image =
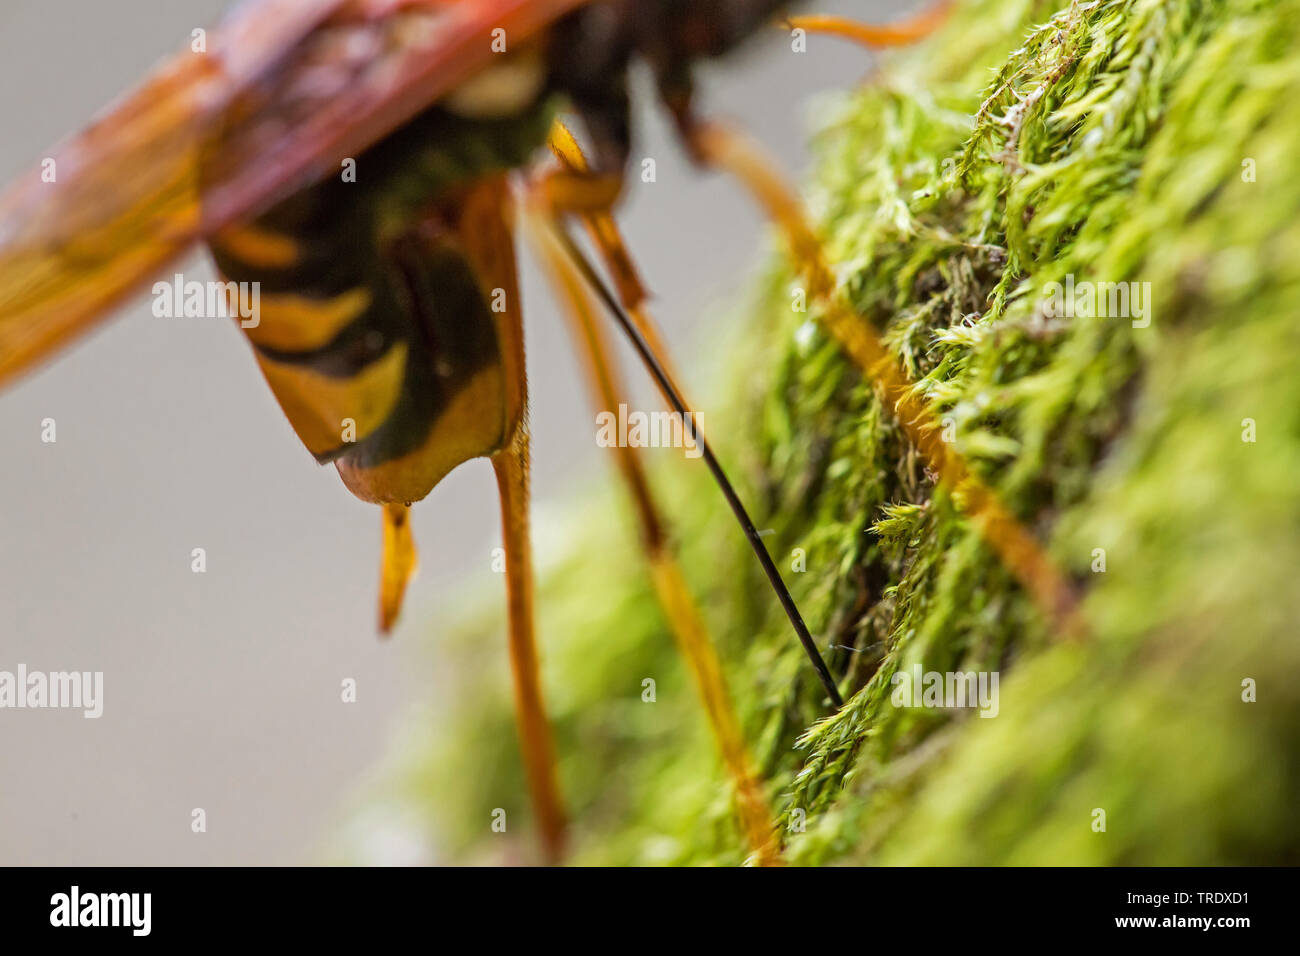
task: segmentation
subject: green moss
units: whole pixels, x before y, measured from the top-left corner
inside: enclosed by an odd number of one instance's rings
[[[852,700],[827,720],[811,671],[702,469],[664,461],[659,483],[777,808],[802,810],[807,829],[785,833],[789,860],[801,863],[1265,863],[1300,858],[1300,831],[1287,805],[1300,786],[1300,644],[1295,640],[1300,559],[1300,178],[1291,173],[1300,143],[1300,8],[1282,0],[1109,0],[1064,4],[990,0],[963,4],[943,33],[834,106],[825,122],[810,197],[844,293],[882,333],[971,466],[1039,538],[1085,593],[1086,640],[1062,642],[920,461],[872,390],[808,316],[791,311],[791,277],[778,262],[757,285],[742,334],[732,327],[724,398],[710,420],[729,423],[724,447],[794,592]],[[560,537],[543,540],[542,633],[580,862],[738,863],[745,857],[701,712],[654,603],[630,533],[582,527],[577,511]],[[442,706],[436,735],[412,744],[401,779],[412,807],[431,808],[443,852],[459,858],[502,849],[486,826],[493,806],[527,814],[511,726],[499,607],[490,609],[460,635],[455,700]],[[927,671],[998,671],[999,713],[894,707],[890,677],[919,663]],[[1149,282],[1152,320],[1046,314],[1050,282]],[[641,703],[641,681],[657,680],[657,703]],[[1258,682],[1258,702],[1242,702],[1244,679]],[[1106,811],[1106,832],[1093,832],[1094,810]]]

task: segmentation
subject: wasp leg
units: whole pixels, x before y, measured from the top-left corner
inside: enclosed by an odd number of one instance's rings
[[[410,526],[410,507],[400,503],[388,503],[383,506],[383,536],[380,593],[380,630],[384,635],[390,632],[400,613],[406,589],[418,565],[418,558]]]
[[[558,863],[564,853],[566,822],[557,779],[554,743],[542,692],[534,624],[534,592],[529,509],[529,437],[526,424],[527,388],[523,331],[513,235],[510,189],[504,175],[483,181],[467,200],[458,226],[461,240],[483,288],[503,290],[504,310],[492,313],[500,346],[506,390],[507,412],[502,444],[491,457],[498,484],[505,555],[509,643],[517,727],[533,809],[547,862]]]
[[[617,173],[576,173],[569,170],[555,170],[541,178],[535,188],[540,191],[543,202],[548,208],[576,213],[607,212],[617,201],[623,189],[623,176]]]
[[[808,33],[817,33],[838,36],[869,48],[883,48],[905,46],[920,40],[940,27],[946,19],[953,4],[953,0],[939,0],[932,5],[911,18],[889,24],[872,24],[834,15],[809,15],[784,18],[779,25],[793,29],[801,29]]]
[[[758,776],[753,767],[718,656],[670,546],[663,519],[653,497],[640,457],[635,448],[618,446],[614,450],[618,467],[631,494],[640,526],[641,542],[649,563],[657,597],[692,674],[735,793],[738,818],[758,865],[780,865],[775,825]],[[623,391],[617,365],[580,275],[559,248],[538,241],[549,272],[565,305],[575,338],[581,343],[593,400],[598,408],[616,408]]]
[[[672,384],[681,395],[680,379],[673,369],[666,344],[655,322],[645,308],[648,294],[612,215],[607,207],[582,212],[581,219],[614,280],[619,299],[642,335],[659,358]],[[553,153],[571,175],[579,176],[588,174],[589,164],[571,131],[561,121],[555,121],[547,141]],[[553,209],[568,209],[568,207],[551,205]]]
[[[941,427],[914,388],[907,373],[891,355],[869,321],[858,315],[837,295],[835,279],[824,258],[821,244],[806,219],[799,199],[761,149],[738,133],[719,124],[691,122],[682,124],[693,152],[707,165],[723,170],[740,180],[785,235],[797,268],[803,274],[809,299],[821,304],[820,322],[875,385],[887,407],[893,408],[902,428],[934,473],[954,491],[954,496],[1008,569],[1016,576],[1062,635],[1077,637],[1082,635],[1082,623],[1077,613],[1077,594],[1034,536],[1004,506],[993,491],[974,475],[953,447],[941,440]]]
[[[541,690],[537,649],[534,633],[533,590],[529,511],[529,442],[527,432],[520,426],[510,444],[492,457],[499,489],[506,560],[510,653],[518,730],[527,779],[547,861],[557,863],[564,853],[566,823],[556,777],[555,750]]]

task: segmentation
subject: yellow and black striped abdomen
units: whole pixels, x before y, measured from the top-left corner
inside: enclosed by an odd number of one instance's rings
[[[483,155],[479,142],[510,143],[511,137],[478,135],[478,124],[437,113],[416,122],[358,159],[357,182],[326,180],[298,193],[252,223],[232,225],[209,242],[218,268],[229,281],[260,283],[257,324],[242,323],[268,383],[302,442],[319,461],[334,461],[350,490],[365,500],[410,502],[421,498],[457,464],[498,450],[515,410],[511,409],[493,301],[515,296],[512,257],[505,276],[492,276],[482,250],[486,241],[510,244],[500,208],[488,207],[503,190],[494,168],[514,164],[514,156]]]

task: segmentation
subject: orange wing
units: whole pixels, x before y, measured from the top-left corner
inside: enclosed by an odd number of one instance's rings
[[[523,43],[585,0],[257,0],[241,4],[207,39],[205,53],[185,52],[166,62],[140,86],[0,195],[0,385],[72,339],[196,240],[225,224],[251,217],[307,183],[322,177],[427,107],[491,61],[494,30],[503,29],[507,45]]]

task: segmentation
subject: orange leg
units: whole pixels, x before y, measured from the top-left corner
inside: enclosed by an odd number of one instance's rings
[[[758,865],[780,865],[775,824],[748,752],[720,662],[703,621],[669,545],[664,524],[636,448],[615,447],[616,461],[631,493],[641,528],[642,544],[648,560],[657,597],[692,674],[734,790],[739,820]],[[565,302],[575,337],[582,345],[593,399],[598,408],[615,408],[623,392],[616,363],[581,276],[559,246],[539,239],[538,244],[559,293]]]
[[[656,324],[644,307],[648,294],[612,215],[607,207],[583,210],[582,220],[614,280],[619,299],[642,335],[659,358],[678,394],[684,394],[679,386],[680,378],[672,368],[665,342]],[[552,151],[566,169],[558,175],[570,177],[586,175],[588,168],[586,159],[571,132],[562,122],[556,121],[552,126],[548,142]],[[574,212],[573,208],[550,202],[548,208]]]
[[[909,45],[923,38],[941,26],[947,17],[953,4],[953,0],[939,0],[931,6],[911,18],[890,24],[882,25],[870,24],[843,17],[831,15],[809,15],[785,18],[781,25],[794,29],[801,29],[809,33],[818,33],[837,36],[870,48],[883,48]]]
[[[527,779],[547,861],[556,864],[564,854],[566,824],[556,776],[555,749],[542,695],[534,627],[534,603],[529,510],[529,439],[521,425],[508,445],[492,457],[499,490],[506,561],[510,656],[516,709],[516,720]]]
[[[547,862],[558,863],[564,853],[566,822],[557,779],[554,742],[541,687],[538,649],[534,629],[534,582],[530,533],[529,488],[529,438],[526,426],[527,388],[523,331],[511,221],[511,195],[505,176],[485,180],[466,198],[459,225],[460,238],[484,289],[503,289],[505,309],[493,314],[501,350],[506,391],[507,418],[504,444],[491,458],[498,482],[506,566],[509,643],[518,734],[533,810]]]
[[[623,183],[621,174],[604,174],[596,175],[578,174],[571,170],[556,170],[542,177],[533,190],[540,194],[540,201],[548,208],[575,212],[604,213],[611,209],[621,194]]]
[[[941,426],[914,389],[905,369],[892,357],[869,321],[853,312],[836,294],[835,278],[824,260],[822,246],[806,220],[799,200],[774,166],[755,145],[736,132],[717,124],[695,124],[689,128],[693,149],[707,164],[729,172],[745,186],[786,236],[796,264],[806,279],[809,298],[822,304],[821,323],[876,386],[886,406],[894,409],[901,427],[935,473],[954,490],[956,498],[1007,567],[1017,577],[1060,631],[1069,636],[1080,636],[1082,625],[1076,611],[1077,595],[1031,533],[1004,506],[993,491],[970,472],[961,456],[941,439]]]

